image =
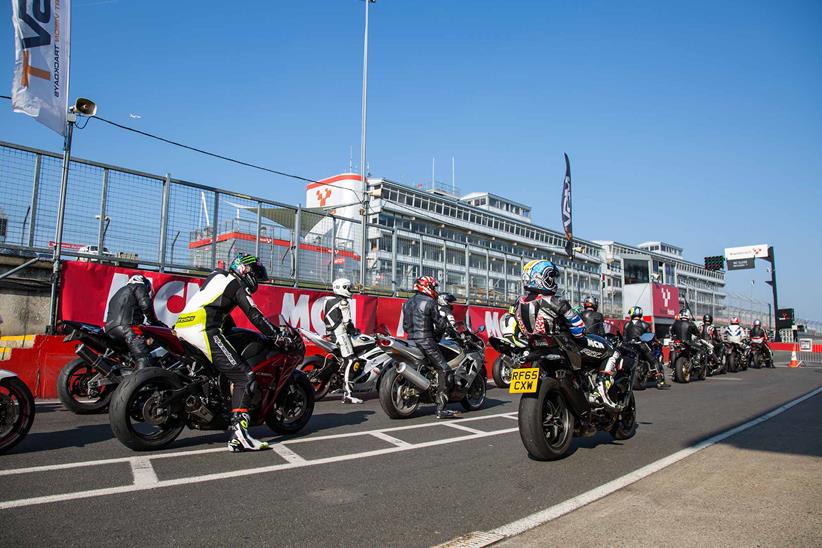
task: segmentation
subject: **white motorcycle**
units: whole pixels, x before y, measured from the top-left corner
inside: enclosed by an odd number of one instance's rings
[[[328,339],[305,329],[299,329],[304,339],[321,350],[321,354],[313,355],[306,358],[300,368],[307,376],[315,391],[315,400],[321,399],[331,392],[343,389],[344,380],[343,361],[338,346]],[[352,393],[360,395],[375,393],[378,389],[378,381],[381,373],[391,366],[393,360],[379,348],[376,337],[361,334],[351,337],[357,361],[352,368]]]

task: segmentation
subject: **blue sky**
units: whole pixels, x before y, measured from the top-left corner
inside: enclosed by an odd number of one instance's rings
[[[777,248],[781,306],[795,306],[799,315],[822,320],[822,256],[814,245],[820,230],[822,158],[822,3],[815,1],[562,2],[522,0],[518,2],[379,0],[371,9],[368,158],[372,174],[412,184],[430,180],[432,156],[440,167],[438,178],[450,179],[450,157],[456,157],[457,184],[463,191],[492,190],[533,206],[536,223],[558,228],[563,151],[571,155],[574,183],[575,230],[580,237],[635,242],[660,239],[682,246],[691,260],[721,253],[724,247],[768,242]],[[358,159],[363,1],[345,0],[247,3],[74,0],[71,95],[96,99],[102,116],[201,147],[316,179],[347,169],[350,146]],[[93,122],[75,138],[75,155],[290,202],[305,201],[301,183],[209,159]],[[0,139],[53,150],[61,147],[60,137],[22,115],[12,113],[7,103],[0,107]],[[0,89],[10,90],[14,56],[9,2],[0,7]],[[766,301],[770,298],[764,262],[756,270],[729,273],[728,289]]]

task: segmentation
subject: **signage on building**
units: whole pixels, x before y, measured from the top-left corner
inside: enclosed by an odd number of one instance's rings
[[[754,256],[749,258],[733,259],[729,259],[726,264],[728,271],[734,270],[755,269],[755,260]]]
[[[799,346],[800,352],[812,352],[813,340],[807,338],[799,339]]]
[[[743,246],[739,247],[725,248],[725,256],[729,261],[733,259],[758,258],[767,258],[769,246],[768,244],[756,244],[758,245]]]
[[[653,306],[653,316],[656,318],[674,318],[679,310],[679,289],[673,286],[661,284],[652,284]]]

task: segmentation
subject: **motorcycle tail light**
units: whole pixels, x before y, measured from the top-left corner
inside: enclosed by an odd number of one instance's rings
[[[389,347],[391,344],[390,340],[386,339],[379,339],[378,341],[378,345],[382,347]]]

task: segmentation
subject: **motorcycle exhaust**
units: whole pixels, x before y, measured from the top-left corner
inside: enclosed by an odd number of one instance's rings
[[[404,363],[400,363],[397,367],[397,373],[412,384],[422,391],[427,391],[432,383],[414,368],[409,367]]]
[[[209,423],[214,419],[214,414],[204,405],[200,401],[199,397],[191,395],[187,398],[185,404],[186,412],[199,418],[205,423]]]
[[[105,375],[108,376],[117,364],[114,362],[94,352],[86,347],[86,346],[82,344],[76,349],[75,353],[86,362],[97,369]]]

